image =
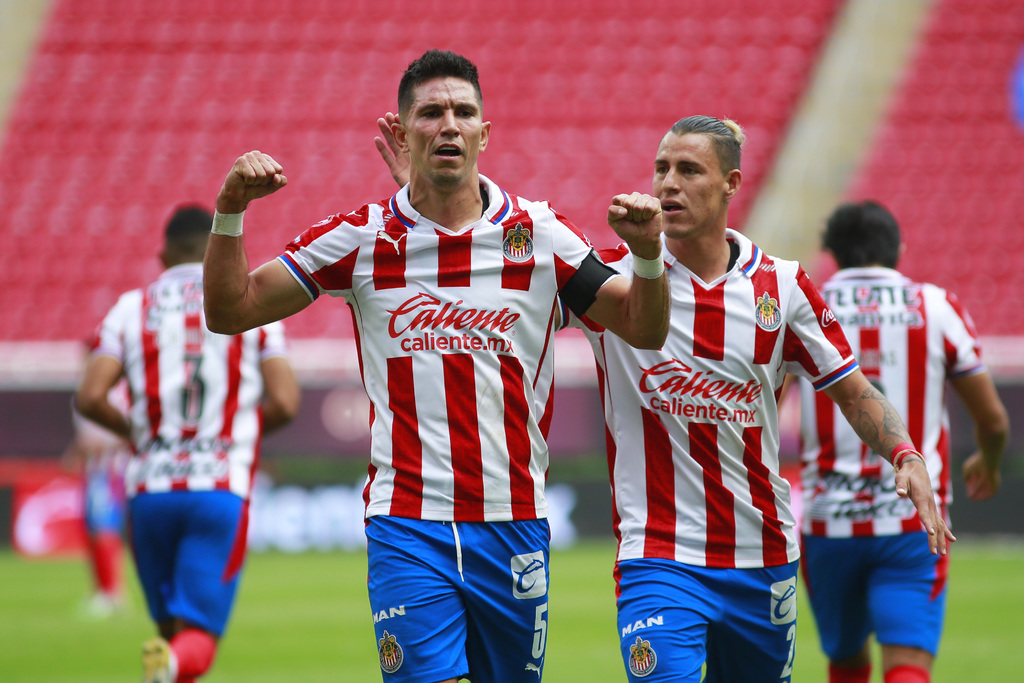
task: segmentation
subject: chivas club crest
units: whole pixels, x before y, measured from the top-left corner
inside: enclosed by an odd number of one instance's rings
[[[645,640],[638,636],[634,644],[630,645],[630,654],[628,664],[631,673],[637,677],[645,677],[651,674],[655,669],[657,662],[657,656],[649,641]]]
[[[383,637],[379,639],[379,659],[380,665],[383,671],[390,674],[395,673],[401,666],[404,659],[404,655],[402,647],[398,643],[396,637],[385,630],[383,633]]]
[[[773,331],[779,328],[781,324],[781,313],[778,305],[778,301],[765,292],[763,295],[758,297],[756,301],[756,305],[755,318],[758,326],[767,331]]]
[[[516,263],[521,263],[531,259],[533,252],[533,244],[530,230],[523,227],[522,223],[516,223],[515,227],[508,231],[503,242],[503,252],[506,258]]]

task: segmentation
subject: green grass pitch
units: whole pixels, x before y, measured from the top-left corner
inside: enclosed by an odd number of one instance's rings
[[[232,621],[212,672],[202,680],[214,683],[380,681],[365,586],[365,557],[357,553],[311,553],[296,555],[251,553]],[[0,679],[6,683],[104,683],[139,680],[138,645],[153,634],[133,576],[130,611],[103,621],[89,621],[77,615],[76,607],[86,592],[88,580],[84,563],[74,560],[29,561],[7,552],[0,553]],[[933,679],[936,683],[1024,680],[1024,546],[960,543],[953,547],[946,631]],[[613,545],[587,542],[569,550],[553,552],[551,564],[550,622],[545,681],[552,683],[625,681],[617,646],[612,577]],[[801,602],[794,683],[825,681],[825,667],[807,602]],[[876,666],[875,681],[882,680]]]

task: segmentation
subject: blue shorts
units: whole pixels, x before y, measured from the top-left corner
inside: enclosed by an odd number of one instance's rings
[[[159,623],[175,617],[218,636],[224,632],[235,596],[245,549],[245,531],[247,524],[247,505],[241,498],[227,491],[179,492],[139,494],[129,501],[130,536],[138,574],[152,619]]]
[[[706,663],[706,683],[718,683],[728,681],[739,683],[790,681],[795,650],[797,562],[769,568],[729,569],[700,567],[663,559],[636,559],[619,561],[616,570],[618,585],[618,627],[621,649],[629,681],[701,681],[702,665]]]
[[[931,555],[926,533],[922,531],[882,537],[833,538],[804,536],[802,565],[808,594],[819,632],[822,649],[831,660],[846,660],[861,651],[870,633],[874,632],[879,644],[920,648],[936,656],[944,618],[948,556]]]
[[[543,669],[547,632],[549,528],[547,520],[511,522],[457,523],[374,516],[367,521],[369,599],[376,631],[376,646],[384,681],[436,681],[468,675],[474,683],[537,683]]]
[[[124,528],[125,514],[124,483],[120,479],[108,471],[99,469],[87,473],[85,479],[84,499],[85,499],[84,515],[87,532],[91,536],[103,533],[122,533]]]

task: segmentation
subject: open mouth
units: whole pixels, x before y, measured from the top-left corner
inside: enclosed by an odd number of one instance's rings
[[[462,152],[456,145],[447,145],[442,145],[436,149],[435,153],[439,156],[450,158],[455,158],[461,156]]]
[[[662,211],[667,214],[677,213],[685,209],[680,202],[673,200],[662,200],[661,205]]]

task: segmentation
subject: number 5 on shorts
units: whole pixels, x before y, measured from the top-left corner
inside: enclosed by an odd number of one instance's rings
[[[546,616],[548,605],[545,601],[545,603],[536,607],[535,629],[533,643],[532,656],[536,659],[541,659],[544,655],[546,643],[546,631],[547,629]]]

